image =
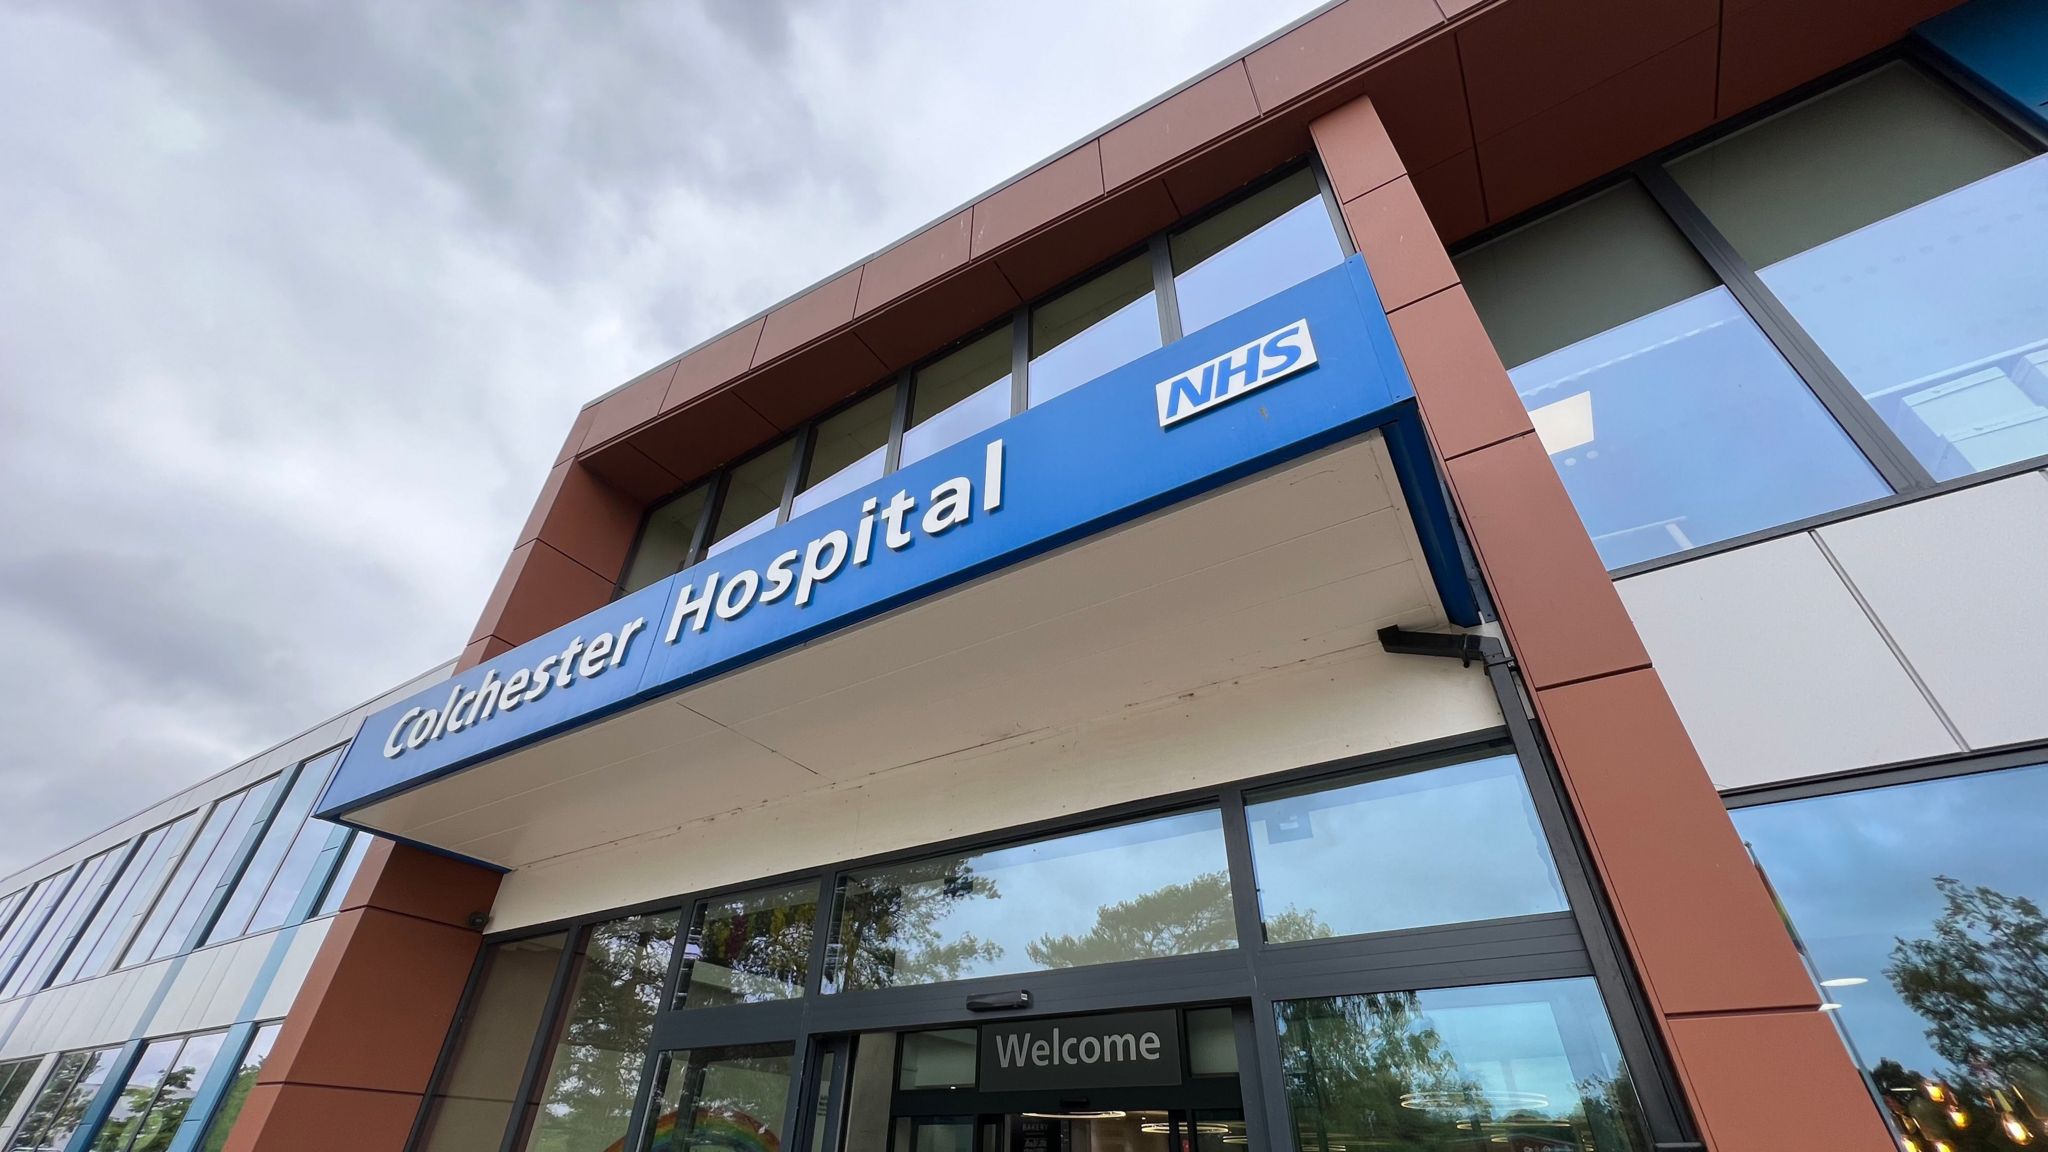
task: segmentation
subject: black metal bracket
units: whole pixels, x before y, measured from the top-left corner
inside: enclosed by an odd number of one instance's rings
[[[966,1001],[966,1008],[970,1011],[979,1012],[1015,1010],[1029,1008],[1032,1003],[1031,993],[1027,990],[970,996]]]
[[[1391,654],[1428,656],[1459,659],[1463,666],[1469,666],[1475,660],[1483,662],[1490,657],[1501,654],[1500,645],[1490,637],[1474,634],[1449,634],[1425,632],[1390,626],[1378,630],[1377,637],[1382,649]]]

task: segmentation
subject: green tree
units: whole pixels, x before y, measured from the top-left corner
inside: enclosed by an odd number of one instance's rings
[[[1231,892],[1227,872],[1218,870],[1098,908],[1095,924],[1084,934],[1047,934],[1026,946],[1029,957],[1040,966],[1057,968],[1221,950],[1238,946]],[[1269,937],[1286,940],[1328,937],[1333,931],[1313,916],[1290,907],[1267,924]]]
[[[918,862],[848,879],[840,912],[843,985],[854,990],[959,979],[972,963],[998,960],[1004,951],[995,941],[983,941],[971,933],[950,933],[942,930],[942,920],[961,901],[1001,899],[994,880],[976,873],[970,860],[956,857]]]

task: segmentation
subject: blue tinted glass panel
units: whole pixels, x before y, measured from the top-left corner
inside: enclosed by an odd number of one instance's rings
[[[199,1148],[204,1152],[221,1152],[240,1114],[281,1029],[281,1023],[271,1023],[260,1028],[243,1054],[230,1084],[207,1127]]]
[[[1871,1075],[1896,1123],[1925,1150],[1941,1141],[1959,1149],[2034,1144],[2048,1128],[2048,1039],[2038,1008],[2048,996],[2048,842],[2039,834],[2040,814],[2048,809],[2048,767],[2037,766],[1740,809],[1731,813],[1796,932],[1861,1066]]]
[[[1034,406],[1161,347],[1162,339],[1148,256],[1139,256],[1032,310],[1030,322],[1031,360],[1026,374],[1029,403]]]
[[[43,988],[57,964],[112,881],[127,851],[127,844],[91,857],[78,866],[77,873],[35,938],[24,951],[19,964],[0,992],[0,999]]]
[[[305,884],[334,826],[308,817],[341,754],[337,749],[303,765],[207,937],[208,944],[279,926]]]
[[[1724,288],[1716,288],[1511,369],[1510,376],[1606,567],[1616,568],[1884,496],[1891,490]]]
[[[722,501],[705,555],[715,555],[774,527],[779,517],[785,487],[794,457],[794,441],[786,439],[731,469],[726,477]]]
[[[375,838],[365,833],[358,832],[352,838],[341,863],[330,880],[327,889],[314,913],[315,916],[328,915],[338,911]]]
[[[1283,942],[1560,911],[1568,906],[1516,757],[1500,756],[1335,785],[1325,784],[1251,796],[1246,807],[1263,921],[1269,941]],[[1335,876],[1353,878],[1351,883],[1331,884]]]
[[[819,422],[814,427],[804,485],[792,502],[791,516],[801,515],[882,476],[895,405],[896,390],[888,387]]]
[[[1169,239],[1182,332],[1193,332],[1340,263],[1344,254],[1313,174],[1304,169],[1248,197]]]
[[[117,1094],[112,1107],[89,1146],[90,1152],[124,1152],[155,1098],[165,1076],[184,1043],[182,1037],[150,1041],[142,1050]]]
[[[60,896],[63,884],[70,874],[70,869],[37,881],[22,898],[20,910],[6,931],[0,934],[0,977],[4,977],[37,937],[37,930],[47,920],[50,909]]]
[[[1398,1149],[1404,1152],[1475,1152],[1492,1149],[1556,1152],[1621,1152],[1648,1149],[1631,1080],[1593,979],[1578,979],[1286,1001],[1274,1005],[1293,1146],[1299,1152],[1336,1152],[1340,1149]]]
[[[56,975],[53,983],[64,983],[83,976],[97,975],[105,970],[116,948],[126,939],[154,895],[198,819],[196,813],[147,834]]]
[[[264,805],[278,778],[273,777],[216,801],[190,846],[183,853],[139,932],[123,954],[121,967],[167,956],[181,950],[222,876],[259,825]]]
[[[1760,270],[1758,274],[1936,478],[1945,479],[2048,454],[2048,157],[2041,156]]]
[[[67,1147],[92,1100],[111,1074],[119,1048],[109,1048],[69,1053],[60,1057],[36,1098],[24,1115],[8,1147],[9,1152],[59,1152]]]

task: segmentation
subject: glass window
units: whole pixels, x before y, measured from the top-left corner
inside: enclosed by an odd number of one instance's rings
[[[1516,757],[1504,755],[1336,785],[1320,784],[1249,796],[1246,808],[1265,934],[1277,943],[1566,910],[1566,899]]]
[[[111,1073],[120,1049],[115,1046],[95,1050],[67,1053],[59,1057],[54,1068],[23,1117],[8,1147],[9,1152],[59,1152],[65,1148],[79,1127],[97,1094]]]
[[[546,1001],[567,940],[563,932],[547,936],[495,945],[487,948],[480,983],[459,1029],[455,1050],[434,1096],[430,1099],[425,1133],[418,1146],[421,1152],[466,1152],[473,1148],[497,1148],[503,1139],[527,1059],[538,1036]]]
[[[326,891],[314,912],[314,916],[331,915],[340,909],[369,849],[377,838],[358,831],[351,839],[340,864],[329,881]]]
[[[800,515],[883,476],[887,445],[894,416],[895,390],[887,387],[822,420],[815,427],[804,482],[792,504],[792,516]]]
[[[38,930],[48,918],[51,907],[64,892],[63,884],[71,874],[68,870],[44,878],[30,887],[21,901],[20,911],[4,933],[0,933],[0,977],[4,977],[13,967],[15,962],[38,938]]]
[[[2034,766],[1739,809],[1730,814],[1765,874],[1808,957],[1846,1036],[1902,1131],[1926,1150],[1945,1142],[1957,1149],[2031,1144],[2048,1131],[2048,1026],[2040,1009],[2048,995],[2048,844],[2039,833],[2040,813],[2048,808],[2048,766]]]
[[[1953,93],[1905,63],[1893,63],[1687,155],[1668,170],[1878,413],[1937,479],[1944,479],[2048,453],[2048,165]]]
[[[16,1104],[25,1093],[42,1061],[39,1057],[0,1063],[0,1125],[4,1125]]]
[[[281,1029],[281,1023],[275,1022],[259,1027],[242,1056],[233,1078],[208,1124],[200,1147],[203,1152],[221,1152],[225,1145]]]
[[[1647,1150],[1631,1081],[1592,979],[1573,979],[1480,987],[1337,997],[1276,1003],[1283,1074],[1297,1152],[1383,1147],[1430,1152],[1504,1147],[1569,1152]]]
[[[855,872],[842,879],[834,913],[836,947],[825,984],[832,990],[879,988],[1219,950],[1237,947],[1220,813],[1210,809],[1014,845]]]
[[[34,939],[23,952],[19,964],[0,991],[0,999],[42,988],[111,883],[128,851],[128,844],[92,856],[78,866],[72,879]]]
[[[899,454],[899,465],[909,465],[1011,416],[1013,330],[1008,324],[975,340],[918,371],[914,374],[909,423]]]
[[[227,1034],[224,1030],[179,1039],[154,1041],[147,1047],[92,1146],[93,1152],[166,1152],[174,1140],[199,1089],[218,1056]],[[155,1054],[159,1048],[165,1049],[166,1060],[158,1062]]]
[[[1456,258],[1461,278],[1606,566],[1619,567],[1877,498],[1890,490],[1810,390],[1638,185],[1627,181]]]
[[[714,555],[770,530],[776,524],[794,453],[794,441],[786,439],[733,468],[726,474],[724,494],[705,554]]]
[[[12,924],[12,917],[22,903],[27,889],[18,890],[0,898],[0,933],[6,932]]]
[[[105,972],[116,950],[134,928],[199,819],[196,812],[147,834],[59,969],[53,982],[59,984]]]
[[[1195,331],[1343,262],[1343,250],[1313,172],[1305,168],[1260,190],[1169,239],[1182,331]]]
[[[1187,1010],[1184,1014],[1190,1072],[1194,1075],[1235,1075],[1238,1070],[1236,1032],[1231,1009],[1226,1007]]]
[[[281,926],[299,899],[337,826],[309,817],[334,766],[341,760],[341,748],[304,763],[206,939],[209,944]]]
[[[1161,346],[1162,340],[1149,257],[1142,254],[1033,309],[1030,318],[1030,361],[1026,377],[1030,405],[1034,406],[1123,365]]]
[[[249,840],[260,830],[265,804],[279,777],[271,777],[214,803],[192,844],[183,851],[141,929],[125,950],[120,966],[128,966],[182,952],[193,927],[209,903],[219,882]]]
[[[684,1152],[689,1149],[774,1149],[782,1147],[791,1079],[793,1046],[787,1043],[673,1051],[662,1054],[656,1071],[646,1129],[639,1146],[643,1152]]]
[[[624,1144],[655,1017],[662,1007],[662,993],[680,919],[679,911],[623,918],[593,927],[576,959],[566,1010],[557,1030],[522,1147],[540,1152],[601,1152]]]
[[[669,499],[654,508],[647,517],[622,583],[623,593],[634,592],[665,579],[685,566],[711,487],[706,482]]]
[[[680,978],[677,1007],[694,1008],[801,998],[806,986],[817,911],[818,885],[814,882],[711,899],[698,904]]]
[[[905,1090],[940,1088],[971,1088],[976,1084],[978,1071],[979,1033],[975,1028],[913,1032],[902,1035],[899,1047],[898,1087]]]

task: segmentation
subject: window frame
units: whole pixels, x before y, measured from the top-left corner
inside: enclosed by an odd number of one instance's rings
[[[1233,1005],[1239,1020],[1246,1116],[1255,1140],[1289,1131],[1274,1004],[1280,1000],[1582,977],[1594,979],[1633,1079],[1650,1140],[1680,1146],[1697,1138],[1645,998],[1628,965],[1611,911],[1600,891],[1554,761],[1546,755],[1523,705],[1519,680],[1504,656],[1493,656],[1485,669],[1505,722],[1493,728],[947,840],[486,934],[485,946],[565,932],[570,934],[545,1002],[500,1152],[516,1152],[517,1120],[538,1100],[540,1058],[566,1007],[575,954],[595,925],[627,916],[674,911],[686,935],[700,902],[786,884],[815,883],[820,893],[803,996],[789,1000],[689,1009],[675,1007],[686,947],[674,948],[640,1074],[625,1147],[636,1152],[646,1129],[653,1076],[663,1053],[675,1050],[779,1042],[794,1044],[792,1083],[782,1130],[786,1146],[809,1146],[823,1053],[857,1032],[971,1025],[983,1021],[1171,1005]],[[840,877],[850,872],[1021,843],[1207,807],[1221,812],[1239,947],[1223,951],[826,995],[822,990]],[[1292,942],[1264,941],[1244,798],[1273,788],[1398,775],[1444,759],[1514,753],[1568,903],[1566,911]],[[980,1015],[962,1008],[967,997],[1028,986],[1034,1001],[1024,1012]],[[450,1027],[423,1101],[431,1100],[443,1084],[461,1037]],[[485,958],[481,950],[454,1020],[465,1020],[480,988]],[[407,1148],[419,1149],[428,1113],[423,1105]]]
[[[1311,154],[1287,163],[1231,191],[1213,203],[1021,303],[1002,316],[802,421],[793,431],[779,435],[649,502],[641,513],[637,531],[613,583],[613,600],[629,594],[625,584],[655,511],[702,484],[711,486],[678,572],[706,560],[732,471],[789,440],[794,443],[775,526],[792,520],[793,502],[805,484],[816,430],[823,421],[877,394],[894,390],[894,412],[884,459],[884,478],[899,471],[902,445],[912,407],[914,380],[919,371],[979,339],[1009,328],[1011,351],[1009,418],[1028,409],[1029,323],[1032,309],[1133,259],[1148,258],[1163,347],[1181,339],[1183,331],[1168,242],[1171,237],[1229,209],[1245,199],[1305,169],[1312,173],[1344,260],[1357,254],[1343,218],[1341,206],[1319,158]]]
[[[1888,495],[1608,570],[1616,580],[1802,532],[1876,511],[2041,469],[2048,460],[2047,453],[1946,480],[1936,480],[1862,395],[1666,170],[1666,164],[1889,65],[1901,64],[1946,90],[2039,157],[2048,154],[2048,131],[2028,121],[1934,52],[1909,39],[1865,57],[1475,233],[1450,248],[1453,259],[1631,180],[1646,192],[1677,233],[1717,277],[1799,379],[1893,491]]]

